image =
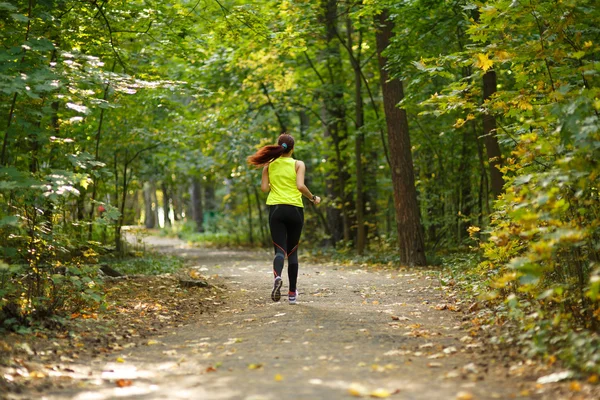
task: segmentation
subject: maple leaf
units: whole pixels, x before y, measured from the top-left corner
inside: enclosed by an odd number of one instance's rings
[[[488,55],[486,54],[479,53],[476,55],[477,59],[475,65],[479,68],[480,68],[485,72],[487,72],[493,65],[493,60],[489,59]]]

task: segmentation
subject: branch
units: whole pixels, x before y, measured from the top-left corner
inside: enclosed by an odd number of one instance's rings
[[[98,10],[98,14],[100,14],[105,22],[107,28],[109,32],[110,45],[117,60],[122,67],[124,71],[127,71],[127,67],[121,58],[115,47],[113,37],[113,31],[109,21],[104,13],[102,9],[103,5],[107,2],[103,2],[102,6],[98,5],[97,0],[94,0],[93,4]]]
[[[153,145],[142,149],[135,153],[134,156],[129,159],[125,162],[125,166],[127,167],[130,164],[143,152],[159,147],[162,143],[158,143],[158,144]]]
[[[328,125],[326,121],[316,112],[311,108],[302,104],[295,102],[290,102],[289,104],[291,105],[298,106],[302,108],[307,110],[316,116],[319,121],[321,122],[324,127],[327,127]]]
[[[269,95],[269,94],[268,90],[266,86],[263,82],[260,83],[261,87],[263,91],[263,92],[267,98],[268,103],[273,110],[276,116],[281,129],[281,133],[283,133],[287,132],[287,129],[280,116]]]
[[[240,18],[235,14],[232,14],[235,18],[245,26],[258,35],[262,36],[266,39],[269,39],[269,36],[257,31],[249,24],[244,20]],[[230,10],[228,9],[224,6],[222,4],[219,0],[215,0],[215,2],[219,5],[222,10],[224,14],[224,15],[231,14]]]
[[[316,68],[313,63],[306,51],[304,53],[305,57],[309,63],[310,66],[313,70],[319,79],[322,84],[325,85],[325,81]]]
[[[380,135],[385,156],[389,167],[391,168],[391,162],[388,149],[386,145],[385,136],[379,122],[379,113],[377,108],[368,82],[366,78],[363,73],[362,69],[359,62],[355,58],[351,49],[347,45],[336,29],[334,29],[336,36],[341,43],[347,51],[351,60],[353,66],[358,69],[358,71],[364,83],[368,93],[378,124]]]

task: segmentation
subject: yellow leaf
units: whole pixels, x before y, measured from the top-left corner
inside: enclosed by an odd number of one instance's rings
[[[249,364],[248,367],[249,370],[255,370],[259,369],[263,367],[263,364],[259,363],[256,364],[252,363],[254,364]]]
[[[377,398],[386,398],[391,396],[391,393],[385,389],[379,388],[370,393],[370,397]]]
[[[489,59],[488,55],[486,54],[479,53],[476,55],[477,59],[475,65],[479,68],[480,68],[485,72],[490,69],[493,65],[493,61]]]
[[[578,392],[581,391],[581,387],[580,383],[576,381],[572,381],[569,386],[570,390],[574,392]]]
[[[495,52],[495,59],[499,60],[504,61],[508,60],[510,58],[510,54],[507,52],[503,50],[500,50]]]
[[[124,363],[125,361],[122,357],[118,357],[116,360],[116,362],[120,363]]]
[[[453,126],[453,127],[458,128],[462,127],[466,122],[463,118],[458,118]]]
[[[44,378],[47,376],[43,373],[39,371],[31,371],[30,373],[30,377],[39,379]]]
[[[367,389],[362,385],[358,383],[352,383],[349,387],[348,389],[348,393],[353,396],[357,397],[361,397],[366,395],[367,393]]]
[[[147,345],[155,345],[159,343],[158,341],[154,340],[149,340],[147,343]]]
[[[471,393],[462,391],[464,392],[459,392],[456,397],[456,400],[473,400],[474,398],[474,397]]]
[[[283,379],[282,375],[278,374],[276,374],[274,378],[276,382],[279,382],[283,380]]]

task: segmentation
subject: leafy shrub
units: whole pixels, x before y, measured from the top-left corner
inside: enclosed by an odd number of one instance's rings
[[[157,254],[153,253],[145,253],[131,258],[113,261],[108,261],[111,267],[121,273],[127,275],[137,274],[148,275],[157,275],[167,273],[172,273],[184,266],[184,263],[182,259],[177,257]]]

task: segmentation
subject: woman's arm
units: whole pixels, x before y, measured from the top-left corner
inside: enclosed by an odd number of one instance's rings
[[[296,160],[296,175],[297,173],[296,179],[297,189],[306,197],[310,199],[310,201],[316,204],[320,204],[321,198],[317,196],[313,196],[313,195],[306,185],[304,184],[306,167],[303,161]]]
[[[268,165],[266,165],[263,169],[262,173],[261,186],[261,190],[266,193],[270,190],[270,186],[268,170]]]

